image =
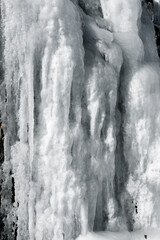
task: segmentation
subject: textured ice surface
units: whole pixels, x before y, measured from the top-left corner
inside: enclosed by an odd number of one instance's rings
[[[1,97],[1,105],[3,105],[3,122],[6,127],[5,146],[5,160],[3,168],[5,178],[3,199],[3,209],[6,205],[14,207],[7,207],[6,232],[10,230],[14,221],[17,225],[17,239],[56,240],[69,240],[76,239],[81,233],[84,237],[78,239],[143,239],[146,233],[150,237],[151,232],[142,231],[138,233],[132,233],[126,232],[138,229],[159,228],[160,218],[159,204],[160,200],[160,184],[159,180],[160,168],[160,130],[159,126],[160,112],[159,108],[160,96],[160,73],[159,62],[154,39],[154,32],[151,14],[145,4],[142,8],[139,0],[116,0],[100,1],[94,1],[93,6],[91,1],[48,0],[24,1],[2,0],[5,46],[4,50],[5,70],[5,79],[2,85],[5,93]],[[5,192],[12,188],[16,194],[11,204]],[[90,234],[85,237],[88,232],[105,230],[112,231],[111,233]],[[118,234],[113,231],[127,231]]]
[[[154,0],[154,22],[159,28],[160,24],[160,16],[159,18],[160,12],[160,1],[158,0]]]
[[[136,1],[130,0],[132,1],[122,0],[112,0],[104,1],[106,0],[101,0],[102,9],[104,17],[104,18],[108,19],[112,22],[114,31],[127,32],[133,32],[138,30],[137,27],[137,20],[139,19],[141,12],[141,6],[140,8],[141,2],[138,0],[134,0]]]

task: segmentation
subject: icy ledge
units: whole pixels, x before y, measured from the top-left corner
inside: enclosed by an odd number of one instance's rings
[[[151,240],[159,240],[160,238],[160,230],[139,230],[141,231],[129,232],[125,231],[119,232],[108,232],[90,233],[86,234],[88,235],[82,236],[82,235],[77,238],[76,240],[142,240],[146,239]]]

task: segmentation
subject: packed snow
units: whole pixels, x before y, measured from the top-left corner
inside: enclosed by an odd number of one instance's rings
[[[125,231],[123,232],[119,232],[115,233],[111,232],[91,233],[85,236],[81,236],[76,239],[79,240],[143,240],[148,239],[155,240],[159,240],[160,235],[160,231],[158,230],[140,230],[142,231],[130,232],[130,233]]]

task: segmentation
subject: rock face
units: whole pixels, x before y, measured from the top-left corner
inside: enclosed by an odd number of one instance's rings
[[[51,1],[47,0],[23,1],[2,0],[1,5],[2,20],[1,33],[2,38],[1,51],[2,66],[1,85],[2,90],[0,101],[2,123],[5,129],[5,140],[1,147],[5,157],[1,170],[2,174],[1,213],[3,219],[1,239],[35,240],[74,240],[81,234],[85,234],[89,231],[100,231],[109,230],[113,231],[126,230],[132,231],[137,229],[158,228],[160,221],[160,211],[158,207],[160,195],[160,185],[159,181],[160,169],[160,130],[159,126],[160,112],[159,104],[160,100],[160,68],[156,45],[153,21],[153,11],[148,2],[143,4],[138,0],[91,0],[57,0]]]

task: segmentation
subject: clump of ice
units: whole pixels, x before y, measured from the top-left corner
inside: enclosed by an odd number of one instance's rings
[[[104,16],[104,18],[108,19],[112,22],[113,26],[113,29],[116,33],[117,31],[124,32],[132,32],[138,31],[137,25],[137,21],[139,18],[141,14],[141,6],[140,8],[141,2],[138,0],[129,0],[131,1],[123,0],[117,0],[111,1],[113,0],[104,1],[106,0],[101,0],[102,9]]]

